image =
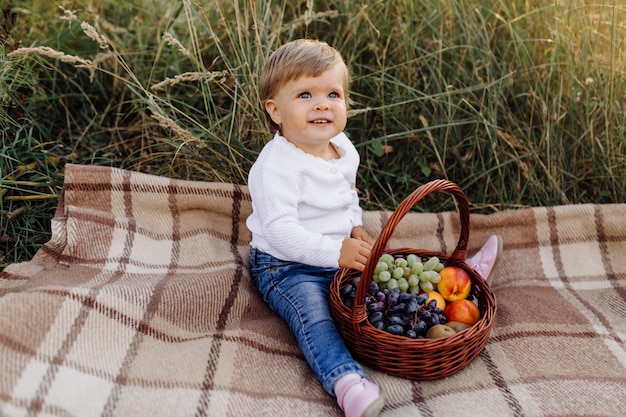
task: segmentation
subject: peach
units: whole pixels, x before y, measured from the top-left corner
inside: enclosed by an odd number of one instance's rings
[[[462,268],[455,266],[447,266],[439,272],[441,279],[437,286],[437,290],[443,297],[447,301],[452,301],[464,299],[469,295],[471,288],[471,281],[468,273]]]
[[[425,303],[425,305],[428,305],[431,300],[436,300],[437,306],[438,307],[442,309],[442,310],[445,309],[446,303],[446,302],[442,295],[438,292],[433,290],[434,291],[430,291],[426,292],[428,294],[428,298]]]
[[[448,322],[457,322],[464,323],[471,326],[479,320],[481,315],[477,306],[471,301],[467,299],[462,299],[460,300],[456,300],[448,303],[443,313]]]

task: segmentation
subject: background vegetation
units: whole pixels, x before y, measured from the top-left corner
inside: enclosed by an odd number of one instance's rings
[[[0,154],[0,266],[28,259],[49,236],[49,225],[63,182],[63,167],[66,162],[113,166],[184,179],[246,183],[247,171],[268,136],[259,105],[258,73],[266,57],[281,43],[301,36],[322,39],[339,48],[352,72],[351,97],[354,102],[347,130],[362,155],[359,182],[365,209],[392,209],[418,185],[436,178],[447,178],[461,185],[476,212],[565,204],[626,202],[626,7],[617,0],[187,0],[57,0],[0,0],[0,131],[3,139]],[[450,209],[450,199],[436,197],[415,209],[433,211]]]

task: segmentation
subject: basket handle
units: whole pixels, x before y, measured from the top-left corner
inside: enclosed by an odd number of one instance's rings
[[[461,263],[465,261],[469,236],[469,223],[470,219],[469,204],[461,188],[451,181],[441,179],[429,182],[416,189],[403,201],[399,204],[386,223],[374,244],[371,253],[361,277],[354,300],[352,315],[352,323],[356,330],[359,324],[368,318],[365,306],[365,297],[373,276],[373,272],[382,253],[397,225],[411,209],[416,204],[426,196],[434,192],[443,191],[449,192],[457,199],[461,226],[460,235],[457,245],[449,259],[451,264]]]

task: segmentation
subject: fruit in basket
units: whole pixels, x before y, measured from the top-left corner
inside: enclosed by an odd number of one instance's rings
[[[401,292],[418,293],[425,291],[434,291],[435,287],[441,280],[439,273],[444,267],[437,256],[432,256],[427,259],[423,259],[416,254],[400,255],[393,255],[386,253],[380,256],[374,269],[373,273],[372,280],[378,284],[382,284],[381,289],[389,289],[400,288]]]
[[[467,299],[462,299],[460,300],[456,300],[448,303],[443,313],[448,322],[460,322],[471,326],[477,322],[480,318],[480,312],[477,306],[471,301]]]
[[[392,254],[382,254],[379,259],[380,262],[384,262],[388,264],[390,267],[394,265],[395,265],[395,260]]]
[[[461,331],[471,327],[470,325],[463,323],[455,321],[451,321],[445,324],[447,325],[447,326],[452,328],[456,333],[461,332]]]
[[[425,292],[429,292],[434,290],[434,285],[429,281],[420,281],[419,286],[421,290]]]
[[[427,304],[432,300],[436,300],[436,306],[442,309],[443,310],[446,306],[446,302],[442,295],[437,291],[432,290],[434,291],[425,292],[428,296],[426,303]]]
[[[431,327],[426,334],[426,338],[433,339],[439,338],[446,337],[453,335],[457,332],[447,325],[442,324],[438,324]]]
[[[414,254],[400,255],[382,254],[377,263],[365,297],[365,306],[369,323],[378,329],[396,335],[405,336],[409,338],[425,338],[429,330],[436,326],[445,324],[449,321],[443,313],[447,303],[445,297],[436,290],[437,285],[443,281],[441,274],[446,268],[436,256],[422,257]],[[348,308],[353,308],[356,292],[360,279],[356,278],[351,282],[342,287],[341,297],[343,302]]]
[[[467,272],[460,267],[451,265],[453,266],[445,266],[439,273],[441,279],[437,286],[437,290],[443,297],[447,301],[452,301],[464,299],[469,295],[471,288],[471,281]]]

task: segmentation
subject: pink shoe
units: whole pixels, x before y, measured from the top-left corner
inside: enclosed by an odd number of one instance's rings
[[[470,258],[465,261],[467,265],[474,269],[477,272],[487,281],[492,277],[495,270],[500,261],[503,249],[503,238],[499,235],[492,235],[487,240],[480,250]]]
[[[384,405],[384,396],[379,387],[354,372],[339,379],[335,385],[335,392],[337,399],[337,403],[344,412],[345,417],[377,417]]]

